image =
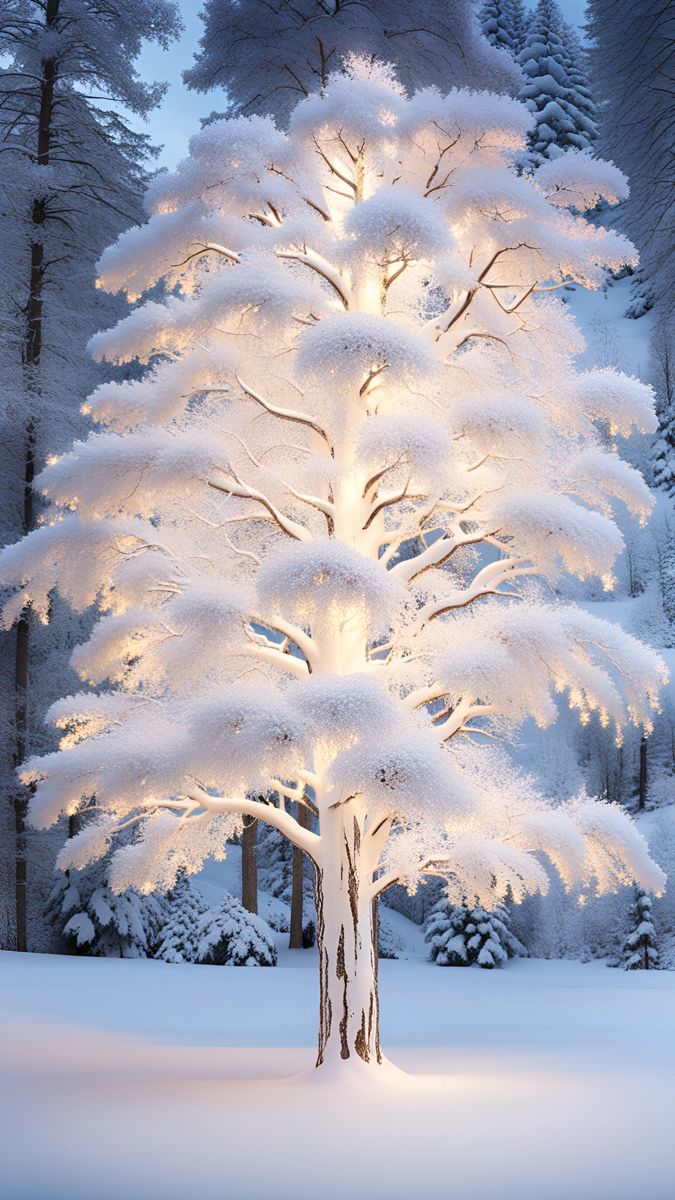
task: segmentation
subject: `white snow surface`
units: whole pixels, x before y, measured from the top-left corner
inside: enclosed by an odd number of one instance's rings
[[[384,1047],[398,1069],[376,1086],[294,1077],[312,1066],[318,978],[314,953],[295,951],[269,971],[175,965],[145,960],[117,960],[3,953],[0,957],[0,1129],[4,1200],[223,1200],[273,1200],[350,1197],[357,1200],[451,1195],[459,1200],[635,1200],[672,1200],[675,1163],[670,1111],[675,1051],[675,973],[620,972],[598,964],[517,960],[501,971],[442,969],[420,961],[380,963]],[[649,1111],[649,1137],[640,1136],[639,1115]]]

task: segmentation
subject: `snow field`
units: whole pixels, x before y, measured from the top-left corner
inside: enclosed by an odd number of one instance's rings
[[[399,1072],[386,1073],[381,1088],[292,1077],[312,1067],[317,998],[315,953],[294,952],[272,971],[185,967],[147,961],[4,954],[0,957],[0,1073],[3,1200],[209,1200],[400,1199],[436,1195],[468,1200],[672,1200],[675,1159],[669,1117],[675,1054],[675,977],[671,972],[625,973],[594,964],[517,960],[500,972],[437,968],[422,962],[381,962],[382,1043]]]

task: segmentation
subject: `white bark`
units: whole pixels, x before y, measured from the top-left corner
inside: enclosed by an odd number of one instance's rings
[[[316,882],[317,934],[320,959],[320,1017],[317,1065],[355,1059],[374,1064],[382,1063],[379,1036],[379,1015],[376,932],[373,923],[373,902],[360,822],[351,806],[337,808],[326,815],[323,834],[324,846],[323,867],[317,867]]]

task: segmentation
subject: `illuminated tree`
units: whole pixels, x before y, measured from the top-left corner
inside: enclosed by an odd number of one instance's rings
[[[546,853],[566,883],[608,891],[631,881],[658,890],[664,878],[623,810],[581,797],[552,808],[496,745],[528,717],[543,725],[555,719],[555,693],[565,694],[583,721],[649,726],[663,667],[657,656],[610,623],[550,602],[545,583],[565,571],[610,582],[622,541],[611,512],[616,500],[643,517],[651,502],[642,478],[607,448],[607,438],[654,426],[650,389],[612,370],[575,371],[581,340],[570,313],[553,292],[571,279],[592,287],[633,254],[626,240],[570,214],[624,191],[620,173],[581,154],[565,154],[525,179],[511,166],[528,130],[528,111],[516,101],[485,93],[421,91],[409,100],[384,69],[355,64],[325,92],[298,105],[286,134],[262,117],[212,123],[192,139],[189,159],[150,188],[147,226],[129,231],[102,259],[101,285],[135,300],[163,279],[167,299],[147,301],[92,344],[96,356],[154,364],[142,379],[100,386],[88,404],[93,419],[105,428],[47,467],[37,482],[52,506],[43,526],[3,555],[2,578],[17,588],[4,617],[9,623],[28,601],[44,620],[55,586],[78,609],[98,601],[103,615],[72,661],[85,682],[103,686],[54,704],[50,718],[65,732],[61,751],[29,762],[23,777],[35,786],[31,819],[44,826],[89,804],[93,815],[61,854],[61,866],[80,866],[114,846],[115,831],[135,825],[138,837],[112,854],[111,887],[169,888],[182,868],[193,873],[253,816],[279,830],[315,863],[321,998],[318,1062],[380,1062],[372,903],[388,886],[440,875],[452,902],[487,906],[547,889]],[[319,818],[311,829],[296,818],[298,803]]]

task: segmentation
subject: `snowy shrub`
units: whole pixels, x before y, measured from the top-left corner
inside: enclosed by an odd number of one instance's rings
[[[203,964],[243,966],[275,966],[277,961],[276,949],[269,927],[264,921],[250,913],[231,895],[226,895],[217,908],[206,912],[199,921],[197,961]]]
[[[100,957],[144,958],[153,956],[167,910],[165,898],[156,895],[144,896],[133,888],[117,894],[107,883],[107,863],[105,859],[78,871],[60,872],[48,900],[47,917],[75,953]]]
[[[454,906],[446,900],[442,900],[433,911],[428,920],[425,931],[425,940],[430,945],[430,957],[438,966],[464,966],[477,965],[488,970],[500,966],[509,958],[525,954],[525,949],[511,931],[508,910],[504,905],[497,905],[489,911],[481,907]]]
[[[191,882],[185,873],[181,871],[174,886],[166,896],[166,918],[161,930],[161,936],[154,957],[169,963],[193,963],[198,961],[199,936],[199,922],[203,915],[208,912],[208,905],[199,891]]]
[[[377,926],[378,959],[399,959],[404,948],[404,943],[396,931],[393,923],[380,903],[378,911]]]

